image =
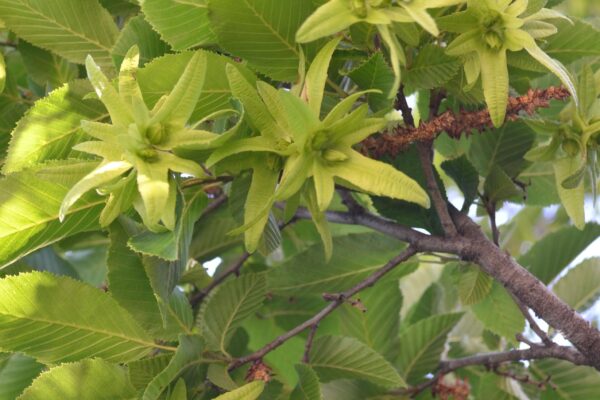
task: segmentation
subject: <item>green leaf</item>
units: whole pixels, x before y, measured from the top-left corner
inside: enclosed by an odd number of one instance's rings
[[[92,90],[88,82],[82,81],[75,81],[54,91],[47,97],[37,102],[20,121],[12,133],[12,138],[6,160],[2,170],[4,174],[9,174],[46,161],[79,157],[88,158],[77,151],[72,150],[73,146],[88,137],[81,128],[81,120],[99,121],[109,116],[100,102],[93,100],[83,100],[84,96]]]
[[[471,139],[471,145],[469,151],[469,159],[473,164],[481,176],[487,176],[492,170],[494,165],[500,167],[511,178],[516,177],[522,169],[527,165],[523,158],[524,154],[530,149],[534,142],[535,138],[535,134],[533,130],[523,122],[508,122],[499,129],[494,129],[479,135],[474,135]]]
[[[86,195],[70,210],[63,223],[59,222],[59,210],[62,200],[69,189],[97,164],[96,162],[70,162],[55,164],[12,174],[0,180],[0,241],[3,245],[0,249],[0,270],[15,260],[45,246],[76,233],[99,229],[98,218],[105,201],[96,195]]]
[[[480,321],[484,323],[485,327],[491,331],[505,338],[511,343],[515,343],[515,335],[522,332],[525,327],[525,320],[523,315],[520,310],[506,290],[499,284],[494,282],[491,290],[487,297],[478,303],[472,306],[472,310]]]
[[[120,66],[127,53],[132,46],[137,45],[140,52],[140,66],[144,65],[152,59],[162,56],[170,51],[170,46],[161,40],[159,34],[154,31],[148,22],[141,16],[136,16],[128,21],[121,31],[111,53],[116,66]]]
[[[371,93],[367,94],[367,100],[370,107],[374,112],[381,110],[387,110],[391,108],[393,100],[388,97],[388,94],[393,87],[395,77],[393,72],[387,64],[381,52],[376,52],[365,62],[346,74],[358,85],[361,90],[378,89],[382,93]]]
[[[474,265],[468,265],[465,269],[461,270],[457,288],[461,302],[465,305],[469,305],[477,303],[485,298],[491,291],[493,282],[492,278],[478,267]]]
[[[597,300],[600,295],[600,258],[596,257],[585,260],[572,269],[553,286],[554,293],[566,303],[577,311],[581,312],[588,308]]]
[[[99,360],[84,360],[80,362],[64,364],[54,367],[40,375],[33,383],[18,399],[23,400],[35,400],[58,399],[70,400],[91,399],[105,400],[122,399],[136,399],[135,390],[127,378],[126,370],[122,367]]]
[[[426,374],[435,369],[439,362],[449,333],[463,316],[462,312],[450,314],[435,315],[419,321],[405,329],[400,336],[400,352],[397,365],[402,375],[407,382],[412,383],[416,383],[424,380]]]
[[[77,360],[88,357],[97,357],[116,362],[133,360],[148,354],[152,349],[160,346],[154,344],[149,336],[119,304],[107,294],[97,289],[66,277],[59,277],[43,272],[32,272],[4,278],[0,282],[2,297],[0,313],[2,317],[0,333],[0,348],[15,351],[22,351],[46,363],[51,363]],[[61,341],[60,347],[52,343],[57,340]]]
[[[23,40],[18,43],[18,50],[23,58],[23,61],[30,77],[38,84],[44,87],[47,85],[52,88],[56,88],[70,81],[78,76],[78,71],[76,66],[68,62],[64,59],[43,49],[34,46]]]
[[[243,386],[235,390],[221,395],[215,398],[214,400],[256,400],[260,396],[263,391],[265,387],[265,382],[260,380],[258,381],[254,381]]]
[[[227,355],[227,345],[235,330],[239,327],[243,320],[251,315],[260,308],[266,293],[266,284],[264,274],[246,274],[234,279],[230,280],[213,292],[203,304],[198,320],[207,344],[211,349],[218,350]]]
[[[298,364],[295,366],[298,376],[298,384],[290,396],[290,400],[322,400],[323,396],[321,392],[320,383],[317,375],[313,369],[309,365],[303,364]]]
[[[127,247],[129,236],[125,228],[125,223],[119,220],[109,226],[110,239],[111,243],[107,259],[108,271],[108,283],[111,295],[116,301],[130,313],[143,328],[149,331],[155,330],[157,326],[162,327],[161,316],[152,287],[146,274],[141,258]]]
[[[269,272],[267,276],[270,291],[287,295],[292,295],[342,291],[354,285],[381,267],[401,250],[402,244],[394,239],[375,233],[365,233],[333,238],[333,253],[330,261],[326,262],[323,254],[324,250],[320,244],[314,245],[287,260],[281,265]],[[415,264],[403,264],[395,271],[394,276],[398,277],[413,272]]]
[[[541,393],[540,400],[586,400],[593,399],[600,390],[600,376],[596,370],[590,367],[582,366],[575,366],[567,361],[552,359],[546,359],[532,362],[530,369],[535,377],[540,380],[550,378],[553,384],[555,389],[549,388],[545,391]]]
[[[142,400],[155,400],[160,398],[160,396],[169,385],[183,373],[188,369],[203,362],[202,353],[204,349],[204,341],[200,336],[192,335],[187,336],[183,335],[179,339],[179,345],[175,354],[166,367],[159,374],[155,376],[145,389]]]
[[[592,57],[600,55],[600,31],[587,22],[575,19],[573,23],[561,20],[556,20],[552,22],[558,29],[558,33],[545,39],[547,43],[543,50],[550,56],[566,64],[571,63],[585,57]]]
[[[97,0],[84,0],[75,2],[68,0],[0,0],[0,14],[5,25],[21,37],[37,46],[51,51],[74,63],[84,64],[87,55],[92,55],[101,66],[107,70],[112,69],[111,49],[115,42],[118,34],[118,30],[109,13],[101,7]]]
[[[187,394],[187,389],[185,381],[181,377],[177,382],[173,390],[168,398],[170,400],[186,400],[188,399]]]
[[[587,224],[582,231],[574,227],[566,227],[545,236],[536,242],[532,248],[524,255],[518,259],[519,263],[546,284],[550,283],[565,268],[600,235],[600,225],[594,224]]]
[[[34,379],[43,370],[44,365],[37,362],[34,359],[17,353],[18,354],[6,354],[0,355],[0,399],[5,400],[11,400],[16,398],[23,390],[29,386]]]
[[[206,74],[201,93],[190,122],[197,121],[213,113],[230,107],[231,92],[226,73],[226,65],[234,65],[249,81],[254,82],[256,78],[243,66],[224,56],[203,50],[198,50],[206,55]],[[189,52],[179,54],[169,55],[153,60],[144,67],[138,70],[137,77],[145,101],[149,107],[153,107],[161,97],[168,94],[179,80],[194,53]]]
[[[494,204],[505,200],[517,198],[522,195],[521,191],[511,179],[501,168],[496,165],[495,164],[487,177],[486,176],[484,187],[484,197]]]
[[[554,162],[553,164],[555,175],[555,183],[561,202],[570,218],[576,227],[583,229],[585,225],[584,195],[585,197],[584,182],[582,178],[578,185],[573,188],[564,188],[563,182],[579,171],[581,162],[576,156],[571,158],[563,158]]]
[[[432,45],[426,45],[421,47],[417,56],[409,67],[404,75],[404,84],[410,88],[421,89],[432,89],[440,87],[447,82],[455,77],[459,71],[460,65],[457,58],[446,55],[444,49],[438,46]]]
[[[441,167],[455,182],[464,195],[464,200],[462,208],[463,211],[468,210],[472,203],[477,198],[477,194],[479,182],[479,177],[477,172],[471,163],[465,155],[462,155],[461,157],[445,161],[441,163]]]
[[[346,303],[339,309],[340,333],[346,336],[351,336],[356,338],[384,356],[398,348],[395,339],[398,335],[398,330],[400,322],[400,311],[402,304],[402,297],[397,280],[394,279],[380,283],[375,287],[361,291],[359,298],[365,309],[361,310]]]
[[[509,80],[506,56],[506,50],[501,50],[497,52],[491,51],[486,49],[478,52],[481,66],[481,75],[484,94],[490,115],[493,123],[495,127],[499,127],[504,123],[508,101]]]
[[[306,18],[302,25],[298,30],[296,34],[296,38],[299,43],[305,43],[313,41],[317,39],[337,33],[347,28],[354,23],[361,21],[360,17],[356,16],[346,0],[333,0],[326,2],[320,7],[308,18]]]
[[[310,365],[317,373],[323,382],[344,378],[367,380],[383,387],[404,387],[405,383],[392,366],[382,356],[359,341],[353,338],[334,336],[324,336],[314,340],[310,355]]]
[[[314,9],[311,1],[300,0],[289,3],[278,0],[211,0],[209,4],[211,22],[219,43],[225,50],[247,60],[249,64],[260,72],[274,79],[293,82],[297,80],[300,54],[295,41],[295,34],[300,25]]]
[[[230,231],[238,226],[236,220],[231,216],[227,207],[220,207],[217,211],[210,213],[202,217],[196,225],[192,241],[190,244],[190,257],[202,261],[209,260],[222,254],[229,249],[243,242],[242,237],[227,235]]]
[[[134,361],[127,363],[128,369],[129,379],[136,390],[141,390],[145,389],[152,379],[167,367],[173,356],[173,354],[161,354],[157,356]]]
[[[234,390],[239,387],[232,379],[229,373],[227,368],[227,364],[211,363],[208,368],[207,377],[208,380],[215,385],[225,390]]]
[[[174,50],[182,51],[193,47],[204,46],[215,43],[216,39],[210,25],[208,16],[209,12],[206,0],[194,0],[190,1],[172,0],[144,0],[142,3],[142,10],[146,18],[156,31],[160,33],[164,40],[170,44]]]
[[[160,233],[155,233],[146,231],[131,238],[128,243],[131,248],[137,252],[171,261],[175,261],[181,258],[187,259],[185,248],[188,247],[191,240],[195,222],[199,219],[207,203],[206,195],[202,192],[198,192],[194,197],[187,201],[181,212],[174,230]]]

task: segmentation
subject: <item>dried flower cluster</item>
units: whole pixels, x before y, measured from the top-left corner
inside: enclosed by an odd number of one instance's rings
[[[369,137],[362,142],[362,152],[372,157],[378,158],[384,155],[395,156],[413,142],[422,142],[434,140],[440,134],[445,132],[451,137],[457,139],[463,134],[469,135],[474,131],[482,132],[493,127],[488,109],[478,111],[468,111],[462,110],[457,113],[447,111],[427,122],[423,122],[417,127],[401,126],[380,135]],[[562,87],[550,87],[546,89],[531,89],[523,96],[509,98],[506,116],[506,120],[512,121],[517,119],[522,113],[533,115],[538,108],[548,108],[551,100],[564,100],[570,97],[569,91]]]

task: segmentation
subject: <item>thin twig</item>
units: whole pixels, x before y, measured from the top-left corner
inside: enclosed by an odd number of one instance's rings
[[[333,301],[314,316],[308,320],[285,333],[252,354],[234,360],[229,367],[230,371],[245,364],[262,358],[267,354],[280,346],[288,340],[307,329],[312,327],[317,324],[337,308],[345,302],[345,300],[351,297],[362,290],[373,285],[386,274],[398,265],[413,256],[417,251],[411,246],[392,259],[381,268],[359,283],[350,289],[338,295],[336,300]]]
[[[452,372],[465,367],[478,365],[487,367],[500,365],[501,363],[550,358],[555,358],[565,360],[577,365],[586,365],[587,361],[585,357],[574,348],[569,346],[555,346],[551,347],[538,347],[521,350],[513,350],[502,352],[482,354],[467,357],[459,359],[442,361],[439,366],[433,378],[415,386],[391,391],[391,394],[415,396],[436,383],[441,377]]]
[[[443,198],[433,170],[433,153],[431,144],[419,143],[417,145],[419,156],[425,176],[428,190],[434,206],[445,234],[448,236],[455,236],[458,234],[456,228],[448,210],[447,201]]]
[[[251,254],[246,251],[228,267],[226,271],[214,278],[211,283],[199,291],[194,294],[190,299],[190,304],[193,308],[202,301],[212,290],[223,282],[227,278],[232,275],[239,275],[241,269],[245,262],[250,256]]]
[[[547,334],[547,333],[542,330],[533,317],[529,312],[529,308],[525,305],[515,296],[511,294],[513,299],[528,322],[530,327],[534,332],[542,341],[544,345],[549,347],[557,344],[551,340]]]
[[[496,219],[496,204],[482,195],[481,198],[487,213],[489,217],[491,231],[492,233],[492,240],[495,245],[499,247],[499,242],[500,234]]]
[[[349,212],[354,214],[358,214],[362,213],[366,211],[364,207],[358,203],[351,193],[351,191],[345,188],[338,188],[338,192],[341,198],[343,204],[347,207]]]
[[[447,236],[456,236],[457,232],[453,222],[448,211],[447,203],[443,198],[439,187],[436,180],[432,165],[433,157],[432,142],[427,143],[419,143],[417,147],[419,156],[425,176],[428,190],[444,231]],[[415,123],[411,108],[409,107],[403,89],[402,85],[397,93],[396,102],[396,106],[400,109],[406,126],[410,128],[415,128]],[[438,105],[430,104],[431,107],[437,107],[430,112],[436,115],[439,102]]]
[[[308,335],[305,345],[305,349],[304,354],[302,360],[303,363],[309,363],[310,361],[310,352],[312,348],[312,346],[317,330],[319,326],[319,323],[315,323],[311,328]]]

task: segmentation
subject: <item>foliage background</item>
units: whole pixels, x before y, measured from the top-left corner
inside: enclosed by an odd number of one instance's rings
[[[423,382],[442,357],[457,358],[482,352],[501,351],[525,346],[516,342],[514,334],[522,331],[531,339],[536,337],[505,290],[471,265],[431,255],[406,264],[390,277],[360,294],[361,303],[347,304],[319,325],[310,364],[297,366],[303,356],[307,334],[293,338],[264,358],[275,374],[262,393],[262,383],[246,385],[245,367],[226,373],[228,362],[255,350],[319,311],[324,304],[321,295],[346,290],[396,254],[400,243],[359,226],[332,225],[334,249],[331,264],[326,264],[319,236],[310,222],[299,221],[282,231],[283,245],[267,257],[257,253],[246,261],[241,278],[227,281],[194,309],[187,302],[238,261],[243,252],[242,238],[224,235],[243,220],[240,214],[249,182],[246,176],[227,188],[230,197],[228,205],[199,219],[189,246],[190,255],[205,265],[190,264],[181,278],[152,274],[152,263],[124,245],[131,234],[127,226],[112,225],[108,235],[82,216],[92,232],[74,235],[30,254],[2,268],[1,308],[37,298],[41,315],[71,316],[85,308],[102,330],[106,325],[133,339],[134,345],[108,341],[105,337],[78,339],[74,332],[35,330],[4,317],[0,348],[6,350],[0,362],[0,399],[13,399],[33,383],[25,398],[51,398],[53,381],[68,384],[70,375],[77,384],[64,388],[64,392],[79,390],[80,399],[94,392],[94,398],[212,398],[241,386],[263,398],[324,399],[387,398],[389,387],[401,386],[402,380],[413,386]],[[547,283],[567,274],[568,268],[579,266],[582,273],[570,275],[572,281],[554,286],[555,292],[592,318],[597,311],[591,306],[598,296],[598,258],[583,260],[598,254],[598,212],[589,206],[588,226],[581,232],[571,226],[563,208],[517,207],[508,203],[500,213],[503,246]],[[466,378],[473,398],[589,399],[600,391],[600,375],[590,368],[574,366],[563,361],[546,360],[504,367],[505,376],[481,367],[468,367],[445,383],[457,392]],[[6,148],[15,124],[32,104],[71,79],[86,76],[82,67],[19,40],[18,47],[6,57],[9,70],[7,88],[0,97],[0,148]],[[121,29],[129,22],[128,34],[102,67],[123,59],[130,44],[136,41],[153,43],[142,51],[142,65],[170,50],[182,50],[195,44],[171,37],[168,45],[138,16],[135,20],[118,19]],[[89,87],[78,91],[77,83],[51,115],[28,121],[29,134],[64,129],[65,114],[75,120],[100,118],[95,107],[85,108],[79,100]],[[143,90],[154,100],[173,86],[185,64],[180,61],[157,68],[159,79],[142,69],[138,77]],[[40,269],[88,283],[84,286],[60,277],[62,296],[48,289],[57,283],[45,275],[36,275],[35,291],[26,292],[27,287],[11,275]],[[562,7],[572,14],[587,18],[599,29],[600,6],[594,1],[568,0]],[[4,208],[22,186],[7,179],[2,184]],[[66,346],[66,351],[46,349],[37,340],[45,333]],[[103,5],[113,12],[127,14],[131,6],[121,1],[103,0]],[[407,224],[432,223],[425,214],[408,221],[401,219],[418,214],[412,208],[397,219]],[[515,379],[526,375],[537,381],[552,378],[544,391]],[[373,205],[388,217],[395,217],[387,199],[376,198]],[[77,349],[86,347],[79,340],[92,347],[99,342],[105,350],[78,356]],[[442,172],[442,178],[451,197],[459,193],[452,179]],[[160,283],[179,278],[175,292],[161,292]],[[488,231],[488,219],[473,205],[471,214]],[[51,150],[68,157],[77,138],[72,142]],[[409,171],[416,154],[409,154],[397,167]],[[452,153],[453,142],[441,142],[439,152]],[[22,180],[45,189],[33,174]],[[538,77],[537,84],[557,83],[551,76]],[[347,209],[337,197],[331,209],[341,211]],[[19,343],[12,330],[30,333]],[[57,173],[58,179],[74,183],[72,175]],[[2,41],[11,42],[17,38],[3,31]],[[223,315],[233,318],[232,326],[223,326]],[[277,74],[295,74],[295,64]],[[112,298],[90,287],[108,288]],[[413,97],[415,109],[425,112],[417,97]],[[84,198],[97,213],[93,195]],[[11,251],[13,242],[4,241],[2,251]],[[217,271],[208,274],[202,269],[212,263]],[[73,176],[86,165],[73,165]],[[116,264],[133,266],[128,270],[115,268]],[[362,204],[370,206],[368,198],[358,197]],[[425,390],[419,398],[429,398],[433,395]],[[254,398],[252,393],[230,398]],[[84,315],[77,323],[89,324]],[[339,372],[347,367],[358,371]],[[99,316],[111,314],[106,322]],[[214,96],[214,102],[227,102]],[[268,301],[261,303],[268,291]]]

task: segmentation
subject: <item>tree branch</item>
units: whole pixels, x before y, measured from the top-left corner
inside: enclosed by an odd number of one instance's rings
[[[229,367],[230,371],[249,362],[261,359],[267,354],[280,346],[288,340],[309,328],[313,327],[344,303],[346,300],[362,290],[373,285],[386,274],[392,270],[398,265],[413,256],[417,252],[411,245],[397,256],[392,259],[381,268],[359,283],[350,289],[340,294],[318,313],[308,320],[285,333],[252,354],[234,360]]]
[[[303,363],[309,363],[310,361],[310,350],[311,352],[313,342],[316,335],[317,330],[319,326],[319,323],[315,323],[311,328],[308,336],[306,341],[304,354],[302,360]]]
[[[504,363],[538,359],[553,358],[565,360],[577,365],[587,365],[587,359],[572,347],[555,345],[550,347],[535,347],[528,349],[483,354],[465,357],[459,359],[442,361],[438,367],[437,371],[433,378],[416,386],[404,389],[394,390],[391,394],[402,395],[409,395],[414,396],[436,383],[439,378],[443,376],[459,369],[471,366],[485,366],[489,368]]]
[[[483,233],[478,225],[467,216],[453,209],[453,216],[466,247],[458,254],[464,258],[478,263],[483,269],[500,283],[524,305],[530,308],[551,326],[561,332],[588,360],[587,364],[600,370],[600,332],[581,316],[549,290],[543,283],[515,261],[510,255],[502,250],[488,239]]]
[[[479,265],[525,305],[531,309],[551,326],[561,332],[589,360],[588,364],[600,370],[600,332],[553,293],[539,280],[515,261],[510,255],[506,253],[489,240],[475,223],[466,215],[450,208],[460,236],[446,238],[424,234],[381,217],[368,213],[357,215],[339,212],[327,212],[326,216],[329,222],[362,225],[411,244],[411,247],[420,252],[425,251],[441,252],[458,255],[464,260],[473,261]],[[310,218],[308,211],[300,208],[297,213],[298,218]]]

